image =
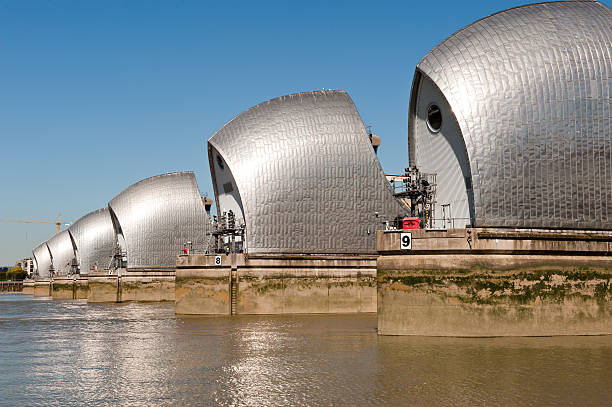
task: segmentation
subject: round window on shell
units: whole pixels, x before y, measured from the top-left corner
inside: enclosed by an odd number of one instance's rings
[[[219,168],[224,169],[224,164],[222,159],[218,154],[216,158],[217,159],[217,163],[219,167]]]
[[[427,124],[429,129],[434,133],[436,133],[440,131],[442,124],[442,115],[439,106],[435,104],[431,104],[428,108],[427,115]]]

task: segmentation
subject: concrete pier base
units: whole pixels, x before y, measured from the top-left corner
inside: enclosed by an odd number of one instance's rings
[[[129,270],[122,269],[118,274],[116,270],[112,275],[107,271],[88,274],[88,293],[87,300],[91,303],[126,302],[130,301],[147,302],[155,302],[174,301],[175,297],[175,274],[174,270]]]
[[[52,296],[51,287],[51,281],[48,279],[36,279],[34,285],[34,296],[39,297],[50,297]]]
[[[400,250],[400,232],[378,232],[377,241],[380,256],[377,263],[378,305],[378,332],[385,335],[464,336],[532,336],[612,334],[612,258],[609,254],[612,243],[612,235],[570,231],[545,232],[471,229],[458,229],[441,232],[412,231],[412,250]]]
[[[23,281],[23,287],[22,294],[27,295],[34,295],[35,280],[28,279]]]
[[[158,302],[175,301],[175,271],[134,271],[128,270],[127,274],[122,274],[120,287],[121,291],[121,301]]]
[[[106,274],[99,273],[99,275],[92,275],[91,270],[88,279],[88,290],[87,303],[97,303],[120,302],[120,298],[118,286],[118,277]]]
[[[86,299],[88,295],[88,280],[86,276],[77,276],[76,278],[73,276],[59,276],[54,278],[52,284],[52,299]]]
[[[237,270],[231,272],[230,256],[198,255],[179,256],[177,260],[175,313],[180,314],[263,314],[376,312],[375,256],[294,256],[290,255],[258,256],[238,254],[236,261]]]

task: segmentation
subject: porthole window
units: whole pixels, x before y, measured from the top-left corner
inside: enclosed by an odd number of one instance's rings
[[[428,107],[427,116],[427,124],[430,130],[435,133],[439,132],[441,128],[442,122],[442,117],[440,108],[436,104],[432,104]]]
[[[218,154],[216,158],[217,159],[217,163],[219,167],[219,168],[224,169],[224,164],[222,159]]]

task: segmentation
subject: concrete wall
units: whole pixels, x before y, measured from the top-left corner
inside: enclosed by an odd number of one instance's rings
[[[83,276],[76,279],[68,276],[61,276],[53,279],[52,286],[52,299],[86,299],[88,295],[88,281],[86,276]]]
[[[115,271],[114,275],[109,275],[108,271],[95,273],[91,272],[88,276],[88,280],[89,286],[87,300],[91,303],[126,302],[130,301],[151,302],[174,301],[175,286],[174,281],[174,271],[121,270],[120,277]]]
[[[196,259],[197,254],[188,256],[182,256],[177,262],[176,280],[175,285],[175,313],[180,314],[219,314],[221,315],[230,313],[230,297],[229,274],[228,268],[220,268],[214,267],[214,263],[205,259]],[[197,268],[180,268],[185,266],[185,261]],[[225,260],[227,256],[222,256]]]
[[[293,255],[251,256],[237,255],[237,274],[233,278],[235,299],[234,306],[234,314],[338,313],[376,312],[375,257],[369,256],[297,256]],[[215,256],[201,255],[190,255],[177,257],[175,313],[180,314],[230,314],[232,295],[232,287],[230,283],[230,256],[221,255],[221,265],[215,265]]]
[[[515,231],[509,230],[458,229],[442,232],[412,231],[412,250],[400,250],[400,232],[378,232],[377,243],[380,256],[377,262],[378,300],[378,329],[380,334],[391,335],[468,336],[514,336],[612,334],[612,277],[611,234],[568,231]]]
[[[120,288],[121,302],[131,301],[148,302],[152,302],[175,301],[175,275],[174,271],[170,272],[135,272],[129,271],[126,273],[122,273],[120,284]]]
[[[51,297],[51,285],[50,280],[42,279],[38,279],[35,281],[34,290],[34,296],[39,297]]]
[[[22,294],[27,295],[34,295],[35,280],[31,280],[27,279],[29,280],[24,280]]]
[[[96,274],[91,270],[88,279],[88,284],[89,286],[87,300],[88,303],[108,303],[119,302],[118,285],[118,276],[113,276],[105,275],[101,273]]]

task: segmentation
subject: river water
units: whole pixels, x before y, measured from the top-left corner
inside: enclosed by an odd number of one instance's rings
[[[612,405],[612,337],[504,338],[463,338],[381,337],[376,334],[376,316],[371,315],[236,316],[232,317],[175,317],[172,304],[88,304],[82,301],[55,301],[16,294],[0,294],[0,406],[93,406],[286,405],[485,406],[554,405],[597,406]]]

